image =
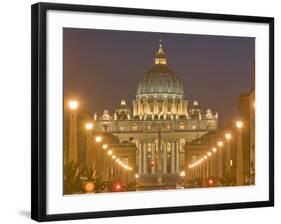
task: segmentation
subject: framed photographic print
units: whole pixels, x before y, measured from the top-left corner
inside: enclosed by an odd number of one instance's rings
[[[274,205],[274,18],[171,11],[44,3],[39,3],[32,6],[32,218],[41,221],[139,215],[270,206]]]

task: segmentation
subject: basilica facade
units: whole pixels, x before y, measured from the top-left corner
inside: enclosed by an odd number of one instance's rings
[[[191,142],[205,134],[218,129],[218,113],[213,112],[209,109],[203,110],[197,101],[189,102],[185,95],[183,86],[177,74],[168,66],[166,55],[160,42],[152,67],[145,72],[143,80],[138,85],[135,99],[132,103],[132,110],[128,105],[124,99],[112,115],[105,109],[102,115],[94,114],[94,127],[95,131],[102,131],[111,133],[120,139],[120,142],[131,142],[135,143],[137,147],[136,162],[136,168],[140,183],[165,183],[177,181],[181,172],[185,170],[185,164],[184,147],[186,143]]]

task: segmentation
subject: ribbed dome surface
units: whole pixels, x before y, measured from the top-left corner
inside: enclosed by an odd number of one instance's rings
[[[167,65],[157,64],[150,69],[145,73],[144,78],[139,84],[137,90],[137,97],[140,97],[146,95],[150,95],[152,94],[157,96],[158,94],[163,95],[167,95],[167,97],[174,95],[178,97],[183,97],[184,95],[184,90],[181,82],[174,71],[170,69]]]

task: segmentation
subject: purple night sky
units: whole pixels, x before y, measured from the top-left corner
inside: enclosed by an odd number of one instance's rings
[[[191,102],[196,99],[204,110],[208,108],[219,113],[220,126],[226,127],[235,119],[237,98],[241,93],[246,91],[250,88],[251,80],[251,72],[255,56],[255,38],[237,37],[179,34],[121,31],[69,28],[64,28],[64,89],[65,97],[73,97],[78,99],[87,109],[100,115],[105,108],[112,114],[123,98],[131,106],[131,102],[135,97],[138,83],[143,77],[144,73],[154,62],[154,58],[161,38],[166,53],[168,65],[176,72],[184,87],[186,99]]]

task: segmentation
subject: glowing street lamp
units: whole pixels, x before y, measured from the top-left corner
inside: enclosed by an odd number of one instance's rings
[[[110,149],[107,153],[108,155],[112,155],[113,151],[111,150]]]
[[[213,147],[212,150],[214,153],[217,152],[217,148]]]
[[[87,123],[85,126],[86,130],[92,130],[93,128],[93,123]]]
[[[72,100],[68,102],[69,109],[73,110],[77,110],[78,106],[78,101],[74,100]]]
[[[243,126],[243,122],[241,121],[236,121],[236,125],[237,129],[241,129]]]
[[[100,136],[96,136],[95,139],[96,142],[99,143],[102,141],[102,137]]]
[[[220,148],[221,147],[223,146],[223,141],[218,141],[217,144]]]
[[[107,149],[108,148],[108,144],[103,144],[102,147],[103,149]]]
[[[233,136],[229,133],[225,133],[225,138],[226,140],[230,140],[232,137]]]

